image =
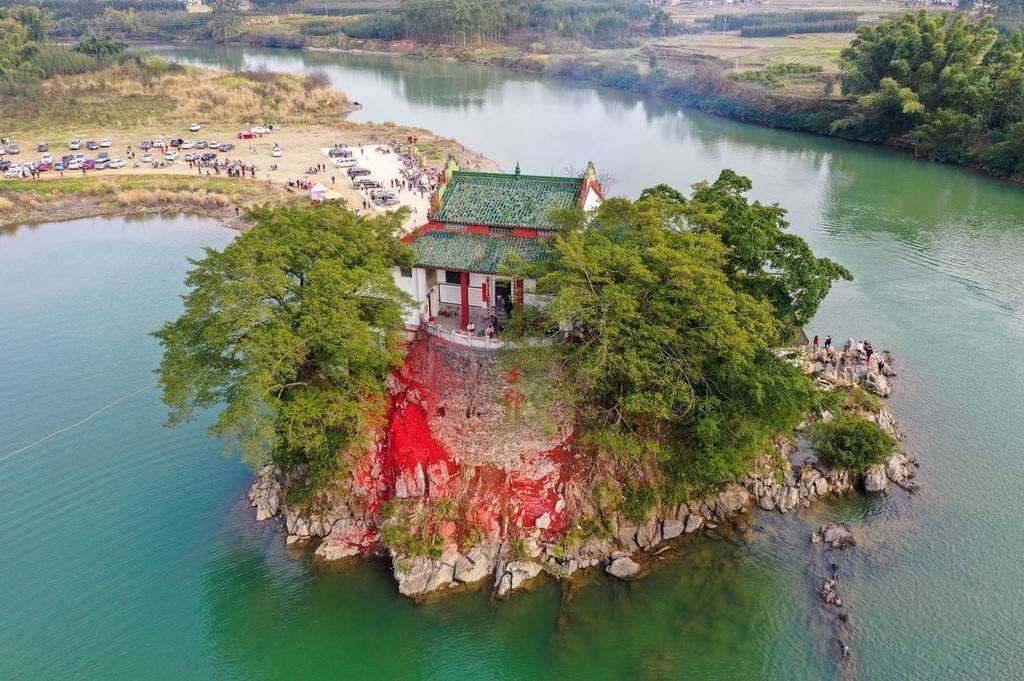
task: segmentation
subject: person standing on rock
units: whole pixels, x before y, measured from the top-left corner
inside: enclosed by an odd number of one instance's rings
[[[824,348],[826,351],[830,348],[832,344],[832,340],[830,335],[827,335],[824,342]]]
[[[819,348],[819,336],[815,335],[813,339],[813,349],[816,353]]]

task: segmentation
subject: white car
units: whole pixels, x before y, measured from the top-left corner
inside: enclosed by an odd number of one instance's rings
[[[18,178],[22,177],[23,172],[20,166],[12,165],[4,173],[3,177],[7,179],[11,179]]]
[[[166,161],[173,161],[177,159],[179,154],[177,151],[169,151],[163,155],[163,159]]]
[[[180,149],[191,149],[195,148],[195,142],[190,140],[183,140],[180,145]]]
[[[125,161],[121,159],[111,159],[109,163],[109,169],[117,169],[125,167]]]
[[[201,124],[197,122],[193,122],[189,127],[190,132],[198,132],[201,128]]]
[[[251,133],[256,134],[269,134],[270,130],[264,126],[256,126],[251,129]]]
[[[276,147],[272,149],[271,153],[272,157],[278,158],[283,156],[283,151],[278,147]]]
[[[183,157],[185,161],[195,161],[200,158],[200,154],[195,152],[189,152]]]
[[[41,162],[46,163],[51,163],[51,165],[53,161],[53,157],[52,154],[48,153],[44,154],[43,154],[41,158]]]
[[[151,163],[154,159],[154,157],[152,153],[147,152],[142,156],[141,161],[143,163]]]
[[[106,138],[101,139],[99,146],[102,148],[107,148],[111,146],[111,141],[110,139],[105,137]]]
[[[7,148],[1,145],[0,146],[0,156],[1,156],[7,153]]]
[[[66,170],[77,170],[81,169],[81,162],[77,159],[71,159],[66,165]]]
[[[160,149],[164,148],[164,144],[163,140],[158,138],[158,139],[153,140],[153,147],[156,148],[160,148]]]
[[[218,141],[209,141],[207,146],[211,149],[218,149],[220,146],[220,142]]]
[[[82,143],[80,139],[76,139],[69,142],[69,150],[77,150],[81,149]]]

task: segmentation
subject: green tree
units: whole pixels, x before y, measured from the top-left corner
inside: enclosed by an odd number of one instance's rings
[[[817,402],[817,391],[800,371],[770,352],[781,330],[771,296],[740,278],[733,263],[738,248],[725,243],[722,235],[742,240],[728,228],[714,229],[713,208],[720,220],[737,208],[738,194],[701,185],[686,204],[663,198],[666,189],[651,190],[638,202],[610,198],[595,212],[585,229],[566,219],[570,229],[554,243],[552,260],[524,268],[522,274],[537,277],[537,292],[552,296],[544,309],[528,309],[515,317],[507,335],[525,340],[566,336],[566,341],[552,344],[512,343],[504,359],[520,367],[528,386],[540,386],[541,399],[551,399],[571,407],[579,444],[613,466],[621,466],[672,495],[683,489],[708,488],[746,471],[754,457],[766,447],[772,436],[795,426]],[[687,219],[699,215],[699,227]]]
[[[809,322],[836,280],[850,280],[853,276],[847,269],[829,259],[815,256],[805,241],[798,236],[788,232],[789,223],[785,219],[786,211],[777,204],[764,204],[758,201],[750,201],[745,195],[751,188],[750,180],[727,169],[713,183],[703,182],[695,186],[691,199],[682,205],[682,216],[690,229],[716,234],[727,248],[725,270],[733,286],[771,304],[785,334]]]
[[[403,307],[407,297],[396,287],[389,269],[397,263],[409,264],[410,252],[396,239],[404,214],[362,219],[333,206],[265,208],[254,211],[256,226],[221,251],[208,249],[185,280],[190,288],[181,316],[155,333],[165,351],[158,373],[164,399],[170,409],[169,426],[191,419],[197,410],[224,405],[211,434],[224,438],[254,466],[272,460],[287,468],[306,463],[312,489],[331,481],[345,465],[348,456],[368,446],[385,407],[384,377],[402,358]]]
[[[91,36],[80,41],[75,47],[75,51],[102,59],[109,59],[115,57],[120,54],[128,47],[126,43],[114,40],[110,35],[104,35],[102,36]]]
[[[840,413],[832,421],[819,423],[810,430],[810,437],[821,460],[829,466],[845,468],[861,471],[872,465],[880,463],[896,450],[897,444],[895,438],[887,433],[874,422],[844,413]]]

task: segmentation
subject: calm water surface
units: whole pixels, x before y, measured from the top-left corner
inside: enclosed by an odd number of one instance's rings
[[[758,519],[765,526],[748,541],[707,540],[683,545],[650,578],[629,585],[598,578],[570,592],[551,582],[497,605],[483,591],[420,607],[398,596],[386,567],[369,563],[337,574],[316,572],[245,506],[248,471],[202,435],[208,420],[169,431],[152,380],[160,349],[147,333],[178,312],[187,257],[229,242],[232,233],[199,218],[89,220],[24,228],[0,236],[0,458],[91,413],[120,396],[145,388],[78,427],[0,461],[0,577],[0,679],[828,679],[835,673],[813,599],[806,538],[810,528],[829,518],[852,523],[862,540],[842,587],[852,613],[860,679],[1021,679],[1024,656],[1021,482],[1024,414],[1024,191],[996,181],[877,149],[750,127],[609,91],[484,69],[376,57],[214,48],[160,48],[174,59],[225,68],[322,69],[364,107],[356,119],[416,124],[450,135],[510,168],[520,161],[525,172],[557,172],[592,161],[618,178],[611,192],[632,195],[658,181],[684,187],[729,167],[754,179],[754,196],[787,206],[795,231],[854,271],[858,281],[836,287],[809,331],[867,338],[897,354],[901,374],[893,404],[909,433],[908,447],[924,461],[921,493],[912,498],[850,498],[787,517]]]

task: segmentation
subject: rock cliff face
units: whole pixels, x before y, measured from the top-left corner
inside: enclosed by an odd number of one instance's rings
[[[590,483],[571,453],[571,436],[562,413],[522,415],[515,375],[500,375],[491,359],[422,339],[412,345],[407,365],[388,383],[394,399],[387,430],[354,466],[349,477],[299,509],[284,503],[284,493],[303,474],[300,469],[287,478],[274,465],[262,469],[249,495],[259,521],[282,515],[289,545],[315,542],[314,560],[328,563],[375,551],[389,554],[400,593],[417,598],[490,580],[499,598],[528,585],[543,572],[562,579],[598,565],[617,578],[632,579],[645,573],[645,557],[668,541],[712,530],[754,509],[784,513],[808,507],[817,499],[846,494],[858,486],[866,492],[882,492],[892,484],[913,490],[912,461],[900,452],[862,474],[824,467],[783,436],[776,441],[776,456],[765,456],[750,474],[705,499],[654,509],[649,520],[640,524],[619,518],[612,534],[563,542],[574,520],[571,487]],[[832,389],[858,385],[887,394],[892,390],[887,376],[866,366],[853,348],[841,354],[833,348],[804,356],[805,370],[817,372],[823,385]],[[432,533],[430,551],[409,552],[410,544],[394,541],[394,534],[409,531],[408,522]],[[898,424],[885,408],[869,416],[893,435]],[[391,514],[397,505],[410,511],[399,524]]]

